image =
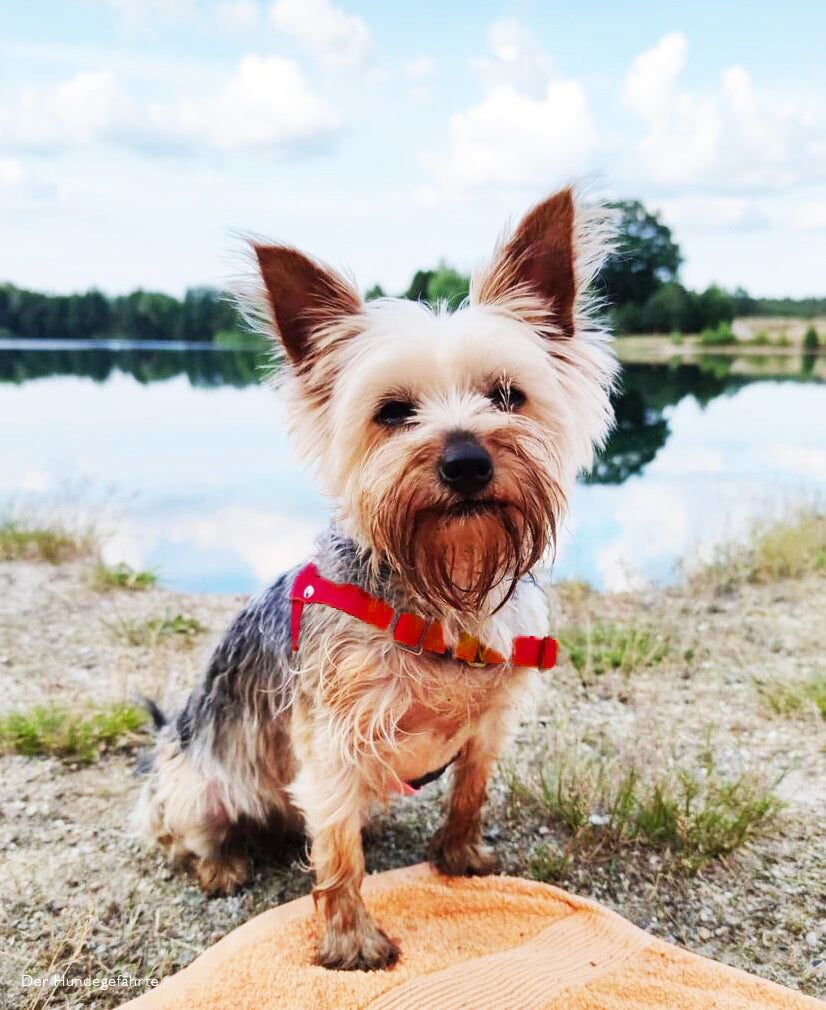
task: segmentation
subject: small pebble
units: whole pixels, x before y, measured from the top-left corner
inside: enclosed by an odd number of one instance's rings
[[[818,937],[816,931],[810,931],[805,934],[805,939],[807,946],[811,949],[816,949],[818,945]]]

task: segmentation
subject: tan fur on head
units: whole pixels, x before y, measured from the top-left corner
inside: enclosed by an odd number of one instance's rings
[[[425,608],[477,612],[502,601],[512,583],[530,569],[553,542],[576,473],[590,465],[594,447],[602,444],[611,420],[608,395],[616,369],[601,332],[589,319],[586,288],[598,266],[606,235],[606,214],[579,204],[568,188],[533,209],[495,253],[491,265],[474,277],[469,305],[452,314],[403,300],[385,299],[365,305],[345,279],[287,247],[256,247],[274,327],[288,354],[281,377],[289,424],[300,452],[315,464],[321,479],[337,504],[339,521],[358,544],[395,569]],[[438,476],[438,461],[448,436],[460,431],[477,440],[491,456],[495,476],[475,514],[462,513]],[[388,400],[411,404],[408,422],[390,428],[377,422],[377,413]],[[515,387],[526,401],[510,411],[499,408],[494,391],[500,386]]]

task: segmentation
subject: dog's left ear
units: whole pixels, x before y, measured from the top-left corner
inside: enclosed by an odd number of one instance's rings
[[[358,315],[363,306],[359,294],[341,275],[306,256],[294,248],[280,245],[264,245],[254,244],[253,249],[256,256],[266,291],[267,306],[276,331],[291,361],[297,366],[308,364],[317,349],[313,337],[317,329],[345,317]]]
[[[574,241],[575,208],[572,190],[568,187],[538,205],[525,216],[511,237],[498,248],[492,264],[482,275],[480,282],[474,285],[470,300],[479,304],[489,304],[504,300],[518,288],[525,289],[551,303],[555,322],[564,338],[574,335],[574,315],[577,287]]]

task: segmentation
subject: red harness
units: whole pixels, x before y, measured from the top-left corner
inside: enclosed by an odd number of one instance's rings
[[[445,655],[472,666],[494,665],[509,662],[516,666],[551,669],[556,663],[558,644],[553,637],[520,636],[513,639],[511,657],[504,657],[468,634],[462,634],[456,646],[449,650],[446,645],[441,621],[430,621],[406,612],[395,613],[388,603],[351,584],[336,584],[320,576],[314,563],[308,563],[297,575],[290,594],[292,604],[291,625],[293,652],[298,649],[302,608],[308,604],[321,604],[332,607],[382,630],[390,630],[397,645],[418,656],[424,651]]]

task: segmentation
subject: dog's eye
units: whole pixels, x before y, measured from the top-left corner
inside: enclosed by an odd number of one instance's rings
[[[377,424],[388,427],[402,426],[409,423],[415,411],[415,405],[409,400],[391,400],[383,403],[375,414],[374,419]]]
[[[492,404],[499,409],[505,411],[511,411],[516,410],[523,406],[526,401],[526,396],[519,388],[511,384],[499,383],[490,390],[487,395]]]

